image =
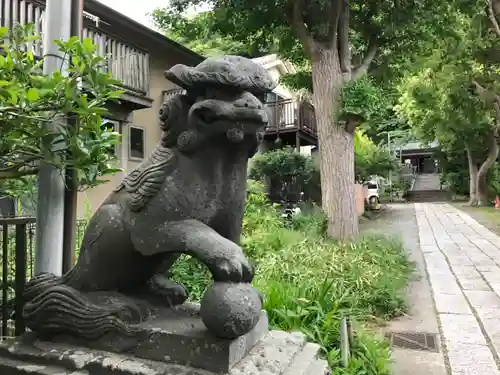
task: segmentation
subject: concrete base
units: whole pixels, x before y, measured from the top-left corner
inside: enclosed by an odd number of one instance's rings
[[[131,355],[117,354],[59,343],[39,341],[32,335],[26,335],[16,340],[0,343],[0,374],[7,375],[29,374],[34,375],[167,375],[213,375],[217,374],[238,375],[330,375],[327,363],[318,357],[320,350],[319,346],[314,344],[307,344],[305,336],[297,333],[287,333],[279,331],[271,331],[262,338],[243,359],[227,372],[213,372],[188,366],[148,360],[135,357]],[[216,362],[211,358],[203,357],[206,362]]]

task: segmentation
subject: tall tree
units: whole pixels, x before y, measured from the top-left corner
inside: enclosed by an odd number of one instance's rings
[[[430,46],[431,54],[423,58],[417,69],[403,80],[400,89],[400,102],[396,109],[425,140],[437,138],[445,148],[451,149],[461,145],[468,160],[470,180],[470,204],[488,204],[488,189],[487,178],[489,170],[495,163],[499,153],[498,139],[500,130],[500,103],[499,88],[500,59],[497,52],[499,39],[495,36],[493,24],[488,20],[485,4],[471,1],[466,9],[455,9],[448,37]]]
[[[171,0],[169,8],[164,10],[164,15],[168,21],[178,17],[190,6],[208,2],[213,6],[214,22],[208,26],[222,35],[230,35],[235,40],[245,41],[257,49],[264,50],[271,45],[276,45],[280,53],[300,66],[310,66],[312,73],[312,90],[318,128],[319,148],[323,207],[329,221],[328,232],[333,237],[345,239],[358,234],[358,221],[356,211],[354,187],[355,176],[354,165],[354,133],[357,123],[357,116],[341,116],[341,93],[344,85],[363,77],[380,50],[380,59],[394,51],[401,51],[415,40],[423,37],[430,24],[434,26],[441,24],[446,4],[429,0],[391,0],[358,2],[346,0],[289,0],[267,1],[245,0]]]

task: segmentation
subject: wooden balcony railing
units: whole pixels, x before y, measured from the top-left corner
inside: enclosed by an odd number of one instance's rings
[[[113,77],[121,82],[121,87],[125,90],[145,96],[149,93],[149,53],[124,41],[110,36],[103,33],[97,28],[88,24],[84,26],[83,35],[84,38],[91,38],[98,47],[98,54],[106,59],[107,63],[105,67],[106,71],[111,73]],[[45,16],[45,3],[39,0],[0,0],[0,26],[6,26],[10,28],[17,24],[25,25],[31,23],[35,24],[35,33],[42,38],[27,46],[33,50],[34,55],[39,57],[43,56],[43,28]]]
[[[291,99],[287,99],[274,102],[266,103],[271,112],[271,118],[267,129],[271,131],[286,131],[299,130],[315,137],[317,136],[317,127],[314,108],[311,104]]]

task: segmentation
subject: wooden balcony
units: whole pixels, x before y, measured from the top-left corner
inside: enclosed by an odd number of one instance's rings
[[[149,93],[149,53],[142,49],[116,37],[108,35],[100,31],[95,22],[89,19],[88,14],[84,19],[83,37],[92,39],[97,48],[98,55],[106,58],[106,63],[104,70],[112,74],[113,78],[121,82],[120,86],[126,93],[122,99],[127,100],[137,99],[138,108],[151,107],[151,100],[145,100]],[[34,55],[39,57],[43,56],[43,33],[45,14],[45,2],[41,0],[0,0],[0,26],[6,26],[10,28],[17,24],[25,25],[31,23],[35,25],[35,33],[42,38],[27,46],[33,50]]]
[[[287,99],[274,102],[266,103],[271,113],[270,121],[266,131],[265,140],[275,141],[279,137],[284,145],[300,146],[313,145],[317,145],[317,127],[314,109],[312,105],[308,103],[300,103],[293,99]],[[186,93],[182,88],[164,91],[164,102],[176,95]]]
[[[288,145],[292,145],[296,147],[310,145],[317,145],[317,127],[314,108],[311,104],[291,99],[287,99],[266,103],[271,113],[270,121],[266,131],[265,140],[274,141],[279,137],[284,144]]]

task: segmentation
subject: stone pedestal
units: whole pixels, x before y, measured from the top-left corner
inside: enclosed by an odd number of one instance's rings
[[[137,333],[132,337],[105,337],[93,342],[84,341],[62,336],[54,337],[49,341],[43,340],[33,333],[28,333],[19,338],[0,343],[0,374],[79,375],[212,375],[217,374],[240,375],[324,375],[328,373],[326,362],[318,359],[319,347],[314,344],[307,344],[303,334],[268,331],[267,315],[263,312],[260,321],[254,329],[246,335],[233,340],[224,340],[211,335],[206,329],[198,315],[196,306],[184,306],[181,308],[171,309],[160,312],[146,322],[141,324]]]

